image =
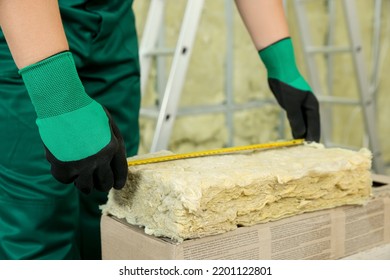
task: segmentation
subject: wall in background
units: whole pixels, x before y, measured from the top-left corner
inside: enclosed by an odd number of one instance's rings
[[[184,88],[180,101],[180,107],[198,105],[219,104],[225,101],[226,34],[231,31],[226,28],[225,0],[206,0]],[[234,71],[233,90],[236,103],[244,103],[251,100],[274,99],[268,88],[265,69],[235,8],[234,9],[234,61]],[[228,136],[224,114],[205,114],[177,118],[171,139],[169,149],[175,152],[184,152],[223,147],[228,144]],[[280,138],[281,121],[280,108],[276,105],[267,105],[263,107],[234,113],[234,145],[244,145],[276,140]],[[390,5],[389,1],[383,1],[381,16],[382,28],[380,51],[379,83],[376,91],[378,104],[378,130],[385,162],[390,162],[390,142],[386,139],[390,132],[390,109],[390,96],[387,92],[390,85],[390,79],[386,79],[386,75],[390,70],[389,40],[390,34]],[[331,90],[335,96],[357,97],[357,90],[352,59],[350,54],[338,54],[333,57],[333,75],[330,77],[325,56],[318,56],[318,63],[321,75],[321,81],[325,91]],[[360,109],[357,107],[336,105],[332,107],[332,121],[334,142],[349,146],[362,147],[366,145]],[[372,31],[374,19],[374,0],[356,0],[368,74],[372,73]],[[326,1],[318,0],[306,5],[314,42],[321,45],[325,42],[329,29],[327,24],[329,17]],[[175,45],[186,1],[167,0],[167,7],[165,29],[165,44],[170,47]],[[296,22],[296,17],[291,0],[287,0],[287,13],[292,39],[294,43],[299,67],[304,76],[308,77]],[[335,18],[337,27],[334,38],[336,45],[345,45],[348,41],[340,0],[336,0]],[[147,153],[150,147],[155,126],[155,121],[141,117],[141,140],[140,153]],[[150,1],[138,1],[134,5],[140,39],[142,32]],[[157,71],[153,68],[148,87],[143,99],[143,106],[155,104],[157,96],[155,77]],[[285,138],[291,137],[288,125],[286,125]],[[167,59],[167,70],[171,59]],[[327,86],[330,78],[331,89]]]

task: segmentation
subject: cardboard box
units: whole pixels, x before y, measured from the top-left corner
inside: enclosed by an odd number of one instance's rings
[[[159,238],[145,234],[143,228],[131,225],[125,221],[109,216],[103,216],[101,221],[102,247],[102,259],[152,260],[195,259],[268,259],[294,259],[298,260],[309,259],[339,259],[379,246],[390,243],[390,177],[379,175],[373,175],[374,182],[373,197],[365,206],[345,206],[302,214],[272,222],[257,225],[249,227],[242,227],[226,233],[177,243],[167,238]]]

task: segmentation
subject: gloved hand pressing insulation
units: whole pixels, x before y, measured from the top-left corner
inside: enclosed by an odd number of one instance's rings
[[[77,73],[72,54],[68,52],[63,52],[21,69],[19,72],[23,79],[37,114],[37,123],[40,135],[45,147],[47,159],[51,165],[52,175],[59,181],[66,184],[73,182],[80,191],[88,193],[94,188],[100,191],[107,191],[113,187],[120,190],[124,185],[127,177],[127,165],[125,148],[123,138],[108,111],[87,95]]]
[[[299,72],[296,65],[292,43],[290,38],[285,38],[259,51],[260,57],[266,67],[268,75],[268,82],[271,90],[280,106],[286,111],[292,132],[293,138],[303,138],[309,141],[314,141],[319,142],[320,138],[320,123],[319,104],[317,99],[313,93],[310,87]]]

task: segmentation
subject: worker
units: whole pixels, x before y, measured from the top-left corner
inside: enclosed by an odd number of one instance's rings
[[[137,154],[139,138],[138,118],[140,103],[139,67],[135,23],[131,0],[88,1],[84,0],[0,0],[0,86],[0,255],[0,259],[101,259],[100,238],[100,205],[106,202],[108,190],[112,187],[119,189],[123,187],[127,176],[127,166],[126,157]]]
[[[292,134],[294,138],[303,138],[310,141],[320,142],[320,123],[319,106],[318,101],[307,82],[300,73],[296,65],[292,41],[291,40],[282,0],[235,0],[239,12],[263,63],[267,69],[269,86],[277,101],[282,108],[286,111]]]
[[[136,155],[140,136],[138,122],[140,103],[139,70],[137,35],[132,7],[133,0],[0,0],[0,191],[0,259],[101,259],[99,206],[107,201],[107,193],[111,188],[122,189],[127,175],[126,157]],[[268,71],[269,84],[280,105],[287,111],[294,137],[319,140],[318,104],[309,87],[297,70],[280,0],[236,0],[239,10]],[[280,20],[280,30],[275,27]]]

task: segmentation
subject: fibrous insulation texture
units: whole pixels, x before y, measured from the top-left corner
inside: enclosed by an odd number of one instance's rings
[[[233,230],[239,226],[250,226],[275,220],[302,213],[351,204],[364,204],[371,195],[371,152],[364,148],[359,151],[336,148],[326,148],[319,144],[306,144],[301,146],[257,151],[245,153],[194,158],[129,167],[129,176],[126,186],[121,190],[111,190],[106,204],[101,207],[103,214],[109,214],[119,218],[125,218],[128,223],[144,227],[147,234],[166,237],[179,241],[218,234]],[[155,153],[147,156],[157,156],[162,154]]]

